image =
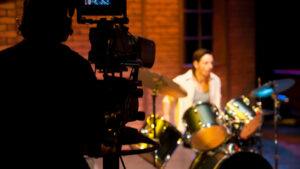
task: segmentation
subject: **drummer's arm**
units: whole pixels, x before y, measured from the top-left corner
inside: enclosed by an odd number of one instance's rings
[[[172,112],[171,113],[172,109],[172,105],[175,99],[173,97],[169,96],[164,96],[163,100],[162,101],[162,109],[164,118],[168,121],[172,120],[170,119],[170,115]]]
[[[210,97],[210,102],[214,104],[220,111],[221,109],[221,101],[222,97],[221,90],[221,81],[219,77],[215,76],[214,80],[213,82],[215,83],[211,83],[211,87],[210,85],[212,92],[211,90]]]

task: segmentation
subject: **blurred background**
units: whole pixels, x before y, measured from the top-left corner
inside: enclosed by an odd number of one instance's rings
[[[222,107],[230,100],[243,95],[247,96],[260,85],[264,84],[272,80],[291,78],[296,82],[293,86],[282,93],[289,98],[289,102],[281,104],[280,111],[281,118],[278,122],[279,128],[279,146],[280,154],[279,169],[293,169],[300,168],[300,122],[300,76],[299,51],[300,27],[298,23],[300,14],[299,6],[292,0],[281,1],[276,0],[148,0],[127,0],[127,11],[129,19],[129,30],[132,34],[142,36],[154,40],[156,44],[156,59],[152,71],[161,75],[166,78],[171,79],[184,72],[191,67],[192,52],[199,47],[203,47],[213,51],[216,62],[214,72],[220,76],[222,84]],[[22,0],[0,0],[0,50],[4,49],[17,43],[22,39],[17,29],[22,13]],[[273,165],[273,153],[274,149],[273,142],[273,99],[267,98],[262,100],[262,105],[265,112],[262,130],[264,157]],[[90,45],[88,37],[89,28],[96,25],[85,25],[77,24],[73,16],[74,33],[69,39],[66,44],[86,58],[90,49]],[[152,113],[151,89],[144,87],[144,96],[140,101],[140,110],[145,111],[148,116]],[[129,168],[154,167],[137,156],[124,158]],[[161,104],[163,95],[159,94],[156,101],[157,113],[162,117]],[[140,129],[144,122],[140,121],[128,124]],[[172,160],[180,157],[176,153],[171,158],[170,167]],[[133,162],[139,162],[135,166]]]

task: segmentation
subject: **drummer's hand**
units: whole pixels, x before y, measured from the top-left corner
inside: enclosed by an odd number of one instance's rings
[[[225,116],[225,112],[223,110],[219,110],[218,114],[218,118],[221,124],[224,124],[226,120]]]

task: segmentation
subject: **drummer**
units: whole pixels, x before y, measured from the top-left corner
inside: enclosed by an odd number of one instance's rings
[[[193,59],[192,68],[183,74],[179,75],[172,80],[180,85],[187,92],[187,96],[179,98],[174,98],[170,96],[165,96],[163,99],[163,107],[164,117],[175,125],[179,131],[183,133],[185,130],[182,119],[184,112],[190,107],[194,104],[200,101],[205,102],[209,102],[215,105],[220,109],[221,103],[221,83],[220,79],[217,75],[212,72],[214,65],[214,59],[212,54],[206,49],[201,48],[196,50],[193,54]],[[170,114],[172,110],[171,108],[174,103],[175,105],[175,116]]]

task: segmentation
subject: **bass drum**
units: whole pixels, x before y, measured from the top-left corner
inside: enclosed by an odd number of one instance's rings
[[[231,155],[226,154],[222,152],[221,152],[213,154],[205,153],[204,153],[197,155],[195,159],[193,161],[190,167],[190,169],[272,169],[272,167],[267,160],[260,155],[256,153],[250,152],[238,152]]]

